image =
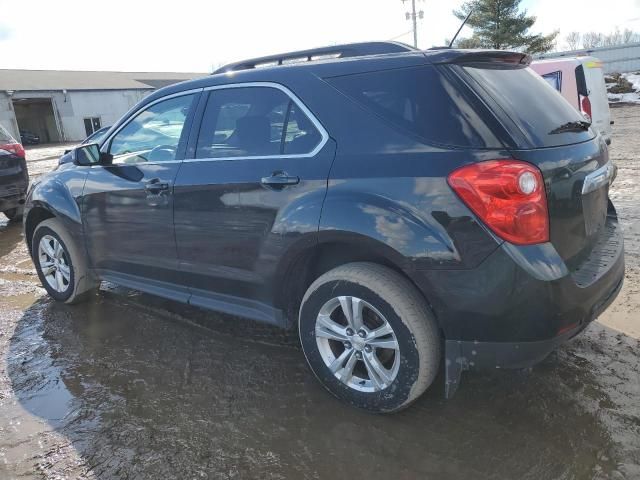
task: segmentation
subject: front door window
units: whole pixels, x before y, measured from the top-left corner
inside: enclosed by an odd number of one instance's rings
[[[111,139],[109,151],[114,157],[114,163],[123,163],[158,162],[175,160],[181,140],[186,141],[182,135],[185,122],[195,96],[191,94],[168,99],[154,104],[137,115]]]

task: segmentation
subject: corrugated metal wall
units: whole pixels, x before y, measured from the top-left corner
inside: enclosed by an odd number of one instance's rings
[[[621,45],[609,47],[603,47],[591,49],[585,49],[562,52],[552,52],[537,56],[535,57],[541,59],[546,58],[569,57],[588,55],[598,58],[603,62],[604,73],[612,73],[616,72],[620,73],[640,71],[640,43],[633,43],[631,44]]]

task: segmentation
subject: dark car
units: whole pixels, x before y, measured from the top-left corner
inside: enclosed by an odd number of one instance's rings
[[[40,143],[40,137],[36,134],[30,131],[26,130],[20,130],[20,136],[22,144],[27,145],[35,145]]]
[[[25,151],[22,145],[18,142],[0,125],[0,212],[2,212],[12,221],[22,219],[23,208],[28,187],[29,180],[25,156]]]
[[[563,98],[528,68],[529,56],[505,51],[419,50],[385,42],[339,46],[230,64],[211,76],[163,88],[148,96],[110,130],[101,143],[76,148],[57,170],[40,178],[30,191],[26,204],[25,237],[43,285],[54,299],[71,304],[85,298],[103,280],[178,301],[297,330],[310,368],[330,392],[355,406],[379,412],[397,411],[414,401],[431,385],[443,364],[447,397],[455,391],[463,369],[525,367],[538,362],[561,343],[579,333],[612,302],[621,288],[624,272],[623,240],[615,209],[607,195],[614,171],[605,142]]]

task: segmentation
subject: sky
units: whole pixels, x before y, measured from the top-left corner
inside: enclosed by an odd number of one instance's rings
[[[208,72],[220,65],[245,58],[342,43],[373,40],[412,41],[410,21],[404,19],[411,3],[398,0],[184,0],[168,2],[141,0],[110,0],[106,2],[88,2],[84,0],[0,0],[0,68],[95,70]],[[559,48],[564,47],[562,38],[570,31],[596,31],[607,33],[616,28],[640,31],[640,0],[523,0],[522,6],[539,19],[531,31],[545,33],[560,30]],[[419,47],[424,48],[442,44],[455,33],[460,23],[451,12],[461,4],[462,0],[417,0],[418,8],[424,11],[424,19],[418,22]],[[465,28],[460,36],[470,35]]]

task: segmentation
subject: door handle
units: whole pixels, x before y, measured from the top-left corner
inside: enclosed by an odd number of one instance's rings
[[[289,186],[298,184],[300,180],[298,176],[289,176],[286,172],[278,171],[271,174],[273,175],[266,177],[261,178],[261,184],[274,189],[280,189]]]
[[[145,190],[150,193],[155,194],[159,194],[165,191],[169,191],[169,184],[166,182],[161,182],[159,178],[155,178],[150,180],[145,183]]]

